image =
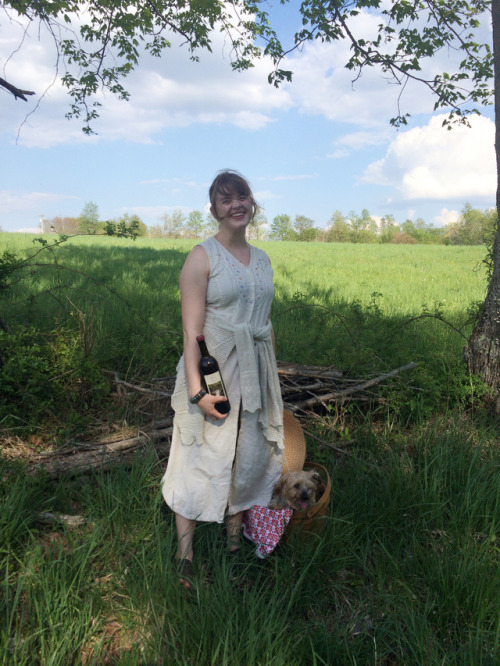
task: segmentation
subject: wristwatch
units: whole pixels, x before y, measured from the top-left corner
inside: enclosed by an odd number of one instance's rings
[[[198,393],[188,399],[191,404],[197,404],[207,393],[202,387]]]

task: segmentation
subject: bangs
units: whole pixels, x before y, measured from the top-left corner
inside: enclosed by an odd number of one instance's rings
[[[214,181],[210,195],[210,199],[214,204],[216,195],[218,194],[222,196],[234,194],[243,195],[251,197],[251,191],[247,182],[243,178],[236,174],[230,173],[223,173]]]

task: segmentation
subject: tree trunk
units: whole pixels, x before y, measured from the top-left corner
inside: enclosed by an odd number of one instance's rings
[[[497,184],[496,205],[499,216],[493,250],[493,273],[484,304],[477,324],[469,340],[466,352],[466,359],[470,372],[479,376],[490,386],[495,390],[500,390],[500,2],[495,0],[492,5],[493,48],[494,62],[495,110],[495,148],[497,168]]]

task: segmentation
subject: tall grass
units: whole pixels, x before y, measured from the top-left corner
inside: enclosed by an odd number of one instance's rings
[[[201,665],[248,664],[281,666],[335,664],[492,666],[500,663],[500,485],[498,435],[494,425],[471,420],[458,410],[469,381],[461,364],[461,349],[472,324],[469,310],[485,295],[481,248],[421,247],[262,243],[274,266],[276,294],[272,315],[280,358],[289,361],[338,366],[346,373],[374,373],[413,361],[420,362],[418,371],[381,391],[383,407],[351,413],[344,440],[338,441],[334,412],[325,416],[321,438],[340,447],[353,441],[349,454],[333,457],[332,449],[308,440],[308,459],[325,464],[332,478],[332,496],[323,534],[282,543],[271,557],[261,562],[247,543],[239,560],[227,557],[220,525],[200,525],[196,534],[196,587],[190,595],[181,590],[175,568],[175,529],[158,490],[165,461],[138,459],[133,468],[56,481],[27,475],[1,456],[0,517],[0,664],[162,664]],[[140,380],[173,372],[181,347],[178,275],[192,242],[92,238],[70,240],[52,253],[45,249],[2,296],[2,317],[12,329],[0,339],[5,364],[25,380],[19,414],[35,397],[60,416],[72,395],[84,405],[96,392],[102,366]],[[81,528],[50,527],[39,520],[40,510],[83,515],[88,522]],[[15,234],[0,234],[1,251],[25,252],[27,239]]]
[[[2,488],[3,502],[8,501],[10,509],[2,513],[1,554],[3,576],[0,615],[0,663],[21,665],[37,663],[50,664],[271,664],[281,666],[305,664],[494,665],[500,657],[500,558],[499,535],[500,497],[499,453],[493,432],[450,420],[419,429],[410,441],[368,431],[359,431],[354,455],[333,459],[328,451],[309,446],[309,457],[323,462],[331,473],[333,490],[324,534],[282,543],[270,558],[261,562],[247,543],[239,561],[226,557],[222,529],[217,525],[199,525],[195,539],[197,571],[195,591],[187,595],[179,586],[174,564],[175,539],[173,523],[159,496],[160,467],[154,458],[137,462],[133,469],[68,481],[27,480],[22,473],[8,475]],[[79,513],[89,520],[86,526],[75,531],[43,527],[36,520],[36,510]]]
[[[486,286],[482,261],[485,251],[479,247],[414,246],[263,242],[274,268],[276,293],[272,313],[279,360],[336,367],[353,376],[383,372],[415,361],[420,367],[411,374],[411,389],[405,388],[406,378],[390,393],[383,394],[406,420],[418,414],[427,417],[433,406],[470,401],[472,388],[462,361],[462,350],[473,325],[477,304],[483,300]],[[12,327],[10,336],[0,330],[0,341],[11,377],[7,392],[17,396],[15,411],[0,407],[0,417],[12,425],[13,416],[30,423],[36,417],[27,412],[27,406],[36,404],[39,414],[55,414],[64,395],[70,408],[101,406],[107,387],[100,369],[112,370],[136,382],[174,374],[182,343],[178,279],[184,259],[195,241],[177,240],[131,240],[103,237],[73,238],[56,248],[45,249],[15,274],[8,289],[2,291],[2,318]],[[21,255],[33,255],[32,237],[5,233],[0,234],[0,249]],[[25,391],[19,399],[16,378]]]

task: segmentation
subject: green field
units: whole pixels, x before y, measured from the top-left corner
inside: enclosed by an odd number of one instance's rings
[[[245,543],[241,559],[228,558],[220,525],[200,525],[195,536],[197,574],[195,591],[188,596],[181,591],[174,565],[175,528],[158,490],[166,462],[154,453],[112,471],[55,479],[27,474],[22,462],[11,461],[14,449],[22,452],[78,441],[134,422],[138,431],[145,418],[137,409],[114,406],[105,367],[136,383],[172,373],[182,348],[178,280],[180,269],[192,242],[79,238],[34,256],[30,237],[4,233],[0,235],[0,316],[10,331],[0,330],[1,385],[0,528],[0,664],[26,665],[111,664],[187,666],[326,666],[335,665],[414,666],[497,666],[500,662],[500,461],[498,424],[481,406],[476,385],[465,371],[461,352],[486,288],[482,247],[333,245],[268,242],[259,244],[269,253],[275,272],[276,296],[272,314],[280,360],[338,366],[348,377],[371,376],[416,360],[419,368],[378,388],[374,404],[339,406],[308,423],[307,459],[323,464],[332,478],[332,493],[323,534],[284,543],[265,561],[257,560],[252,546]],[[87,523],[75,529],[40,521],[40,511],[83,516]]]
[[[479,247],[366,245],[281,242],[259,243],[269,253],[275,273],[276,294],[273,311],[279,358],[283,360],[332,365],[354,372],[374,369],[376,364],[387,367],[404,356],[407,361],[433,357],[437,349],[459,355],[464,340],[441,322],[429,321],[406,325],[410,318],[438,310],[444,318],[467,335],[471,331],[468,309],[485,297],[485,277],[481,263],[486,251]],[[34,263],[54,264],[26,270],[25,277],[3,295],[4,319],[13,323],[31,321],[49,331],[53,324],[75,328],[76,320],[92,331],[94,351],[104,365],[116,370],[155,376],[173,371],[179,353],[180,317],[178,278],[184,257],[195,241],[94,238],[73,239],[52,252],[40,252]],[[0,250],[24,251],[31,239],[25,235],[0,234]],[[375,317],[379,325],[375,331]]]

